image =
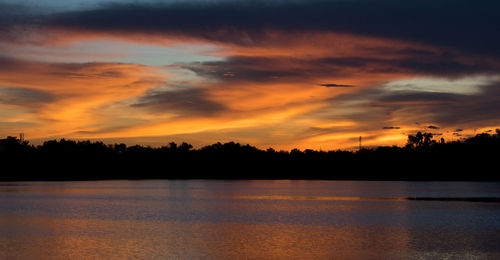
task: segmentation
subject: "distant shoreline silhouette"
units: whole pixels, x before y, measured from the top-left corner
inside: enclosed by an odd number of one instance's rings
[[[212,144],[198,149],[187,143],[177,144],[172,142],[165,146],[154,148],[148,146],[117,144],[108,145],[98,141],[76,141],[63,139],[47,141],[37,146],[31,144],[27,141],[14,137],[0,138],[0,181],[56,181],[79,180],[132,179],[299,179],[336,180],[391,180],[426,181],[500,181],[498,162],[500,158],[500,129],[496,129],[496,134],[482,133],[470,138],[459,141],[447,142],[443,139],[435,140],[432,134],[419,132],[415,135],[409,135],[407,145],[403,147],[380,147],[355,151],[323,151],[294,149],[290,151],[261,150],[248,144],[244,145],[233,142]]]

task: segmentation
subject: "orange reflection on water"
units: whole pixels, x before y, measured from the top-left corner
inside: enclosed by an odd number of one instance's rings
[[[121,181],[95,182],[33,183],[0,185],[0,259],[240,259],[402,259],[455,258],[498,259],[498,223],[495,218],[498,214],[498,183],[440,183],[325,181],[159,181]],[[489,195],[490,200],[477,200],[478,191]]]
[[[24,227],[25,231],[36,234],[26,239],[22,237],[0,238],[1,255],[3,259],[31,259],[35,256],[39,259],[179,259],[330,259],[334,258],[349,259],[373,259],[394,258],[407,249],[408,235],[403,227],[387,230],[374,230],[369,232],[364,228],[340,227],[326,227],[311,225],[227,223],[177,222],[111,221],[107,220],[83,219],[25,218],[19,216],[15,218],[1,217],[2,223],[16,223],[15,228]],[[45,234],[43,230],[51,230]],[[37,227],[41,233],[37,234]]]

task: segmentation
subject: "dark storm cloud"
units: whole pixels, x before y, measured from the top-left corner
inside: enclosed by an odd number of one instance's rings
[[[167,90],[160,88],[154,88],[149,90],[147,94],[139,98],[137,103],[133,104],[132,107],[140,108],[142,107],[158,113],[165,113],[174,112],[182,115],[209,116],[225,110],[225,108],[222,104],[209,100],[204,90],[190,87],[183,87],[178,89],[172,90],[171,89]]]
[[[260,57],[232,56],[225,60],[186,64],[180,66],[194,72],[200,76],[232,81],[239,80],[259,82],[280,81],[301,81],[308,80],[318,77],[355,76],[359,73],[381,73],[425,75],[434,75],[442,77],[458,77],[466,75],[485,73],[493,73],[500,70],[500,66],[481,59],[469,61],[464,61],[459,59],[442,61],[440,55],[432,57],[422,58],[417,57],[409,58],[366,58],[354,57],[305,59],[285,57]],[[354,87],[346,84],[320,84],[326,87]]]
[[[144,4],[120,4],[116,3],[103,5],[95,9],[66,12],[53,15],[46,20],[45,25],[73,29],[113,32],[128,32],[155,33],[189,36],[222,42],[229,42],[246,45],[258,43],[266,39],[266,30],[274,30],[292,32],[319,32],[330,31],[406,40],[444,47],[449,47],[471,52],[500,56],[500,35],[497,30],[500,25],[500,1],[438,0],[407,1],[389,0],[332,1],[318,0],[316,1],[214,1],[202,3]]]
[[[327,70],[321,70],[309,71],[308,68],[304,67],[300,71],[292,69],[291,67],[296,65],[301,61],[290,58],[251,57],[234,56],[222,61],[213,61],[181,65],[182,68],[188,69],[201,76],[224,80],[243,80],[260,82],[264,82],[276,80],[305,78],[309,78],[310,74],[327,73]],[[301,63],[303,67],[305,63]]]
[[[39,30],[42,24],[46,23],[47,19],[45,15],[39,13],[36,9],[26,6],[19,4],[10,4],[0,3],[0,41],[15,42],[19,40],[25,43],[33,40],[28,38],[30,37],[26,37],[27,30],[34,31]]]
[[[330,87],[332,88],[341,87],[339,88],[348,87],[354,87],[353,85],[349,85],[337,84],[320,84],[319,86],[329,87],[330,89]]]
[[[21,5],[16,5],[10,4],[0,3],[0,30],[4,29],[8,29],[10,27],[18,25],[28,24],[34,22],[33,17],[35,16],[28,15],[31,13],[29,8]]]
[[[39,90],[27,88],[18,88],[8,87],[4,88],[0,87],[0,103],[4,104],[21,106],[30,107],[39,105],[43,103],[49,103],[55,101],[56,98],[51,94],[47,92]]]
[[[400,127],[394,126],[388,126],[381,128],[384,130],[393,130],[400,129]]]
[[[73,31],[86,31],[115,34],[125,36],[132,33],[187,37],[248,46],[266,44],[271,32],[276,31],[289,34],[291,38],[308,33],[339,32],[409,41],[443,47],[441,51],[418,48],[397,49],[386,47],[359,47],[388,58],[357,57],[329,57],[313,60],[298,60],[268,57],[232,57],[227,61],[202,64],[215,66],[216,70],[195,67],[189,68],[197,73],[223,79],[246,79],[256,81],[278,80],[283,78],[296,79],[327,75],[345,75],[345,68],[355,68],[366,72],[393,73],[413,73],[453,77],[481,73],[499,73],[500,35],[497,30],[500,26],[500,2],[493,1],[439,0],[407,1],[385,0],[335,1],[313,0],[309,1],[228,1],[190,2],[134,4],[116,3],[102,4],[90,9],[34,15],[34,9],[18,5],[0,5],[0,30],[12,29],[0,37],[10,37],[25,33],[16,26],[35,26],[46,29],[59,29]],[[479,54],[487,54],[489,58],[464,59],[464,54],[458,54],[457,51]],[[281,43],[286,45],[289,38],[280,36]],[[298,70],[284,65],[295,65]]]

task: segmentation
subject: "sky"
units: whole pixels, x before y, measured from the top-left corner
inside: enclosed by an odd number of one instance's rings
[[[407,1],[393,0],[252,0],[145,1],[119,0],[108,1],[90,0],[0,0],[0,136],[16,136],[20,133],[34,143],[60,138],[102,140],[108,143],[118,142],[156,146],[185,141],[199,147],[213,143],[232,141],[254,145],[260,148],[291,149],[356,149],[361,135],[363,146],[404,145],[408,135],[420,131],[431,132],[438,138],[457,140],[482,132],[493,132],[500,125],[500,1],[432,0]]]

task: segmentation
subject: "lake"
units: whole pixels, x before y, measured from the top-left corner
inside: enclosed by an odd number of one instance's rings
[[[223,181],[190,180],[184,181],[151,180],[141,181],[51,182],[0,183],[0,259],[334,259],[426,259],[430,258],[449,259],[500,259],[500,183],[464,182],[377,182],[355,181]]]

